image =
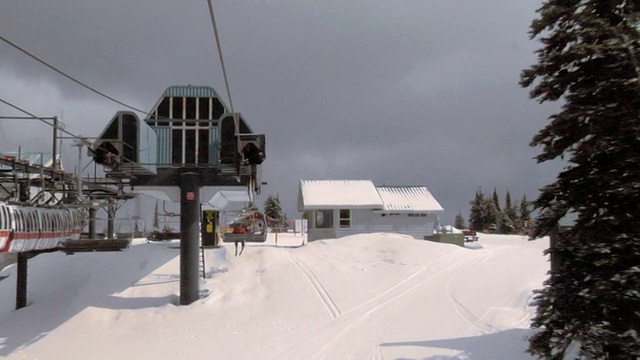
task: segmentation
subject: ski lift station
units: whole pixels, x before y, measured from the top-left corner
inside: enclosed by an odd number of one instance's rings
[[[261,186],[260,165],[265,157],[265,135],[254,133],[241,114],[232,114],[214,89],[208,86],[169,86],[142,122],[133,112],[121,111],[116,113],[94,143],[91,152],[96,163],[103,165],[107,177],[121,178],[131,186],[131,191],[148,195],[161,200],[180,203],[180,188],[186,174],[197,174],[199,202],[204,210],[222,211],[232,202],[252,202],[255,194],[259,194]]]
[[[178,189],[183,173],[196,173],[200,175],[201,199],[205,207],[221,210],[231,201],[252,201],[251,195],[260,191],[260,165],[265,157],[265,135],[255,134],[242,115],[231,113],[212,87],[190,86],[169,86],[142,122],[133,112],[123,111],[117,112],[93,144],[92,154],[96,163],[104,165],[107,177],[128,178],[135,192],[147,194],[162,200],[180,202]]]
[[[124,183],[131,192],[148,195],[158,199],[180,203],[181,255],[181,304],[188,304],[198,299],[198,251],[201,232],[203,245],[214,245],[218,214],[232,203],[253,203],[255,196],[261,189],[261,165],[265,158],[265,134],[255,134],[241,113],[234,113],[228,108],[215,90],[211,87],[186,85],[168,87],[143,120],[131,111],[119,111],[113,116],[90,149],[91,156],[96,163],[103,165],[106,177]]]
[[[232,203],[252,203],[261,189],[261,165],[265,158],[265,136],[254,132],[241,114],[230,111],[212,87],[187,85],[168,87],[142,120],[132,111],[117,111],[93,143],[75,136],[79,152],[87,145],[92,160],[103,167],[105,176],[84,179],[64,171],[57,160],[57,118],[36,118],[43,121],[51,121],[53,129],[51,156],[33,156],[28,153],[0,154],[1,173],[0,188],[4,201],[0,203],[0,253],[8,256],[0,257],[0,270],[9,264],[17,263],[16,308],[26,307],[27,263],[29,258],[45,252],[62,251],[69,253],[92,251],[120,251],[129,247],[131,236],[114,238],[117,203],[143,194],[180,204],[180,304],[187,305],[199,299],[199,251],[208,245],[215,245],[219,213]],[[105,240],[96,230],[96,210],[103,208],[108,214]],[[84,236],[84,224],[88,224],[88,236]]]

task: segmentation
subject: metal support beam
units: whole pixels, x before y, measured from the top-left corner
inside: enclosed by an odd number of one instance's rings
[[[108,215],[107,222],[107,231],[106,238],[109,239],[114,239],[114,228],[116,209],[114,205],[109,205],[106,209]]]
[[[27,306],[27,284],[28,264],[28,260],[30,257],[27,253],[19,252],[17,258],[17,272],[16,295],[16,310],[23,308]]]
[[[180,228],[181,232],[180,259],[180,305],[188,305],[199,299],[199,234],[199,216],[200,208],[199,194],[200,174],[193,172],[185,172],[180,175],[180,192],[181,196],[180,205]]]
[[[57,117],[53,117],[53,125],[52,152],[52,166],[53,170],[58,169],[58,161],[57,156],[58,148],[57,144],[58,138],[58,132],[57,134],[58,126],[58,119]]]
[[[92,239],[96,239],[96,213],[97,209],[92,207],[90,208],[89,209],[89,224],[88,228],[89,232],[89,238]]]
[[[22,183],[18,184],[18,197],[19,201],[25,203],[29,201],[29,188],[26,183]]]

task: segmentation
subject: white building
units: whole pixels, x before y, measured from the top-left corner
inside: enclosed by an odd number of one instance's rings
[[[375,186],[370,180],[301,180],[298,195],[298,209],[308,221],[308,241],[346,236],[355,234],[384,232],[404,234],[423,240],[425,235],[432,235],[438,219],[437,214],[444,210],[426,186]]]

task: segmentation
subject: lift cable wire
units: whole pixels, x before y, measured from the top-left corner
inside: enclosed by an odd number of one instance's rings
[[[215,14],[211,0],[207,0],[209,9],[210,16],[215,38],[222,71],[224,79],[226,89],[229,100],[230,109],[233,114],[234,112],[233,103],[232,101],[228,78],[224,61],[222,51],[217,25],[215,18]]]
[[[54,125],[43,118],[33,114],[7,101],[0,98],[0,102],[10,107],[30,116],[35,119],[39,120],[44,123],[48,125],[53,127]],[[84,144],[90,146],[91,144],[86,138],[76,135],[66,130],[63,127],[59,126],[56,129],[80,141]]]
[[[229,102],[230,109],[233,115],[234,120],[235,132],[236,136],[238,136],[240,132],[239,129],[239,122],[238,117],[234,110],[230,88],[221,46],[217,25],[215,18],[215,14],[212,2],[212,0],[207,0],[213,30],[220,62],[224,80],[228,98]],[[240,144],[238,141],[238,152],[240,152]]]
[[[237,150],[238,156],[242,156],[241,144],[239,140],[239,136],[240,132],[238,114],[234,110],[230,88],[222,51],[215,15],[215,12],[213,7],[212,0],[207,0],[211,22],[213,30],[222,71],[230,107],[233,117],[234,122],[235,134],[238,140],[237,143]],[[253,192],[254,190],[250,180],[248,187],[248,193],[251,203],[253,203]]]
[[[151,115],[147,112],[139,109],[129,105],[110,96],[78,80],[62,71],[31,53],[26,50],[18,45],[12,42],[0,34],[0,40],[1,40],[20,51],[54,71],[83,87],[101,96],[106,98],[127,108],[147,115]]]

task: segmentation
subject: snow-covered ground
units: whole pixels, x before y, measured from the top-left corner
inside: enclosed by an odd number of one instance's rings
[[[210,277],[201,281],[201,289],[211,291],[208,296],[188,306],[176,306],[179,292],[179,242],[151,243],[136,239],[128,251],[117,253],[42,254],[29,261],[29,306],[15,312],[15,269],[11,267],[0,272],[10,277],[0,282],[0,356],[12,359],[349,359],[532,359],[525,353],[530,319],[535,309],[530,304],[533,289],[541,287],[550,265],[542,252],[548,245],[547,237],[531,242],[518,236],[480,235],[480,241],[465,248],[417,240],[394,234],[369,234],[303,244],[301,235],[279,234],[277,247],[273,233],[265,244],[248,244],[242,257],[233,257],[233,244],[206,251],[206,269]]]

